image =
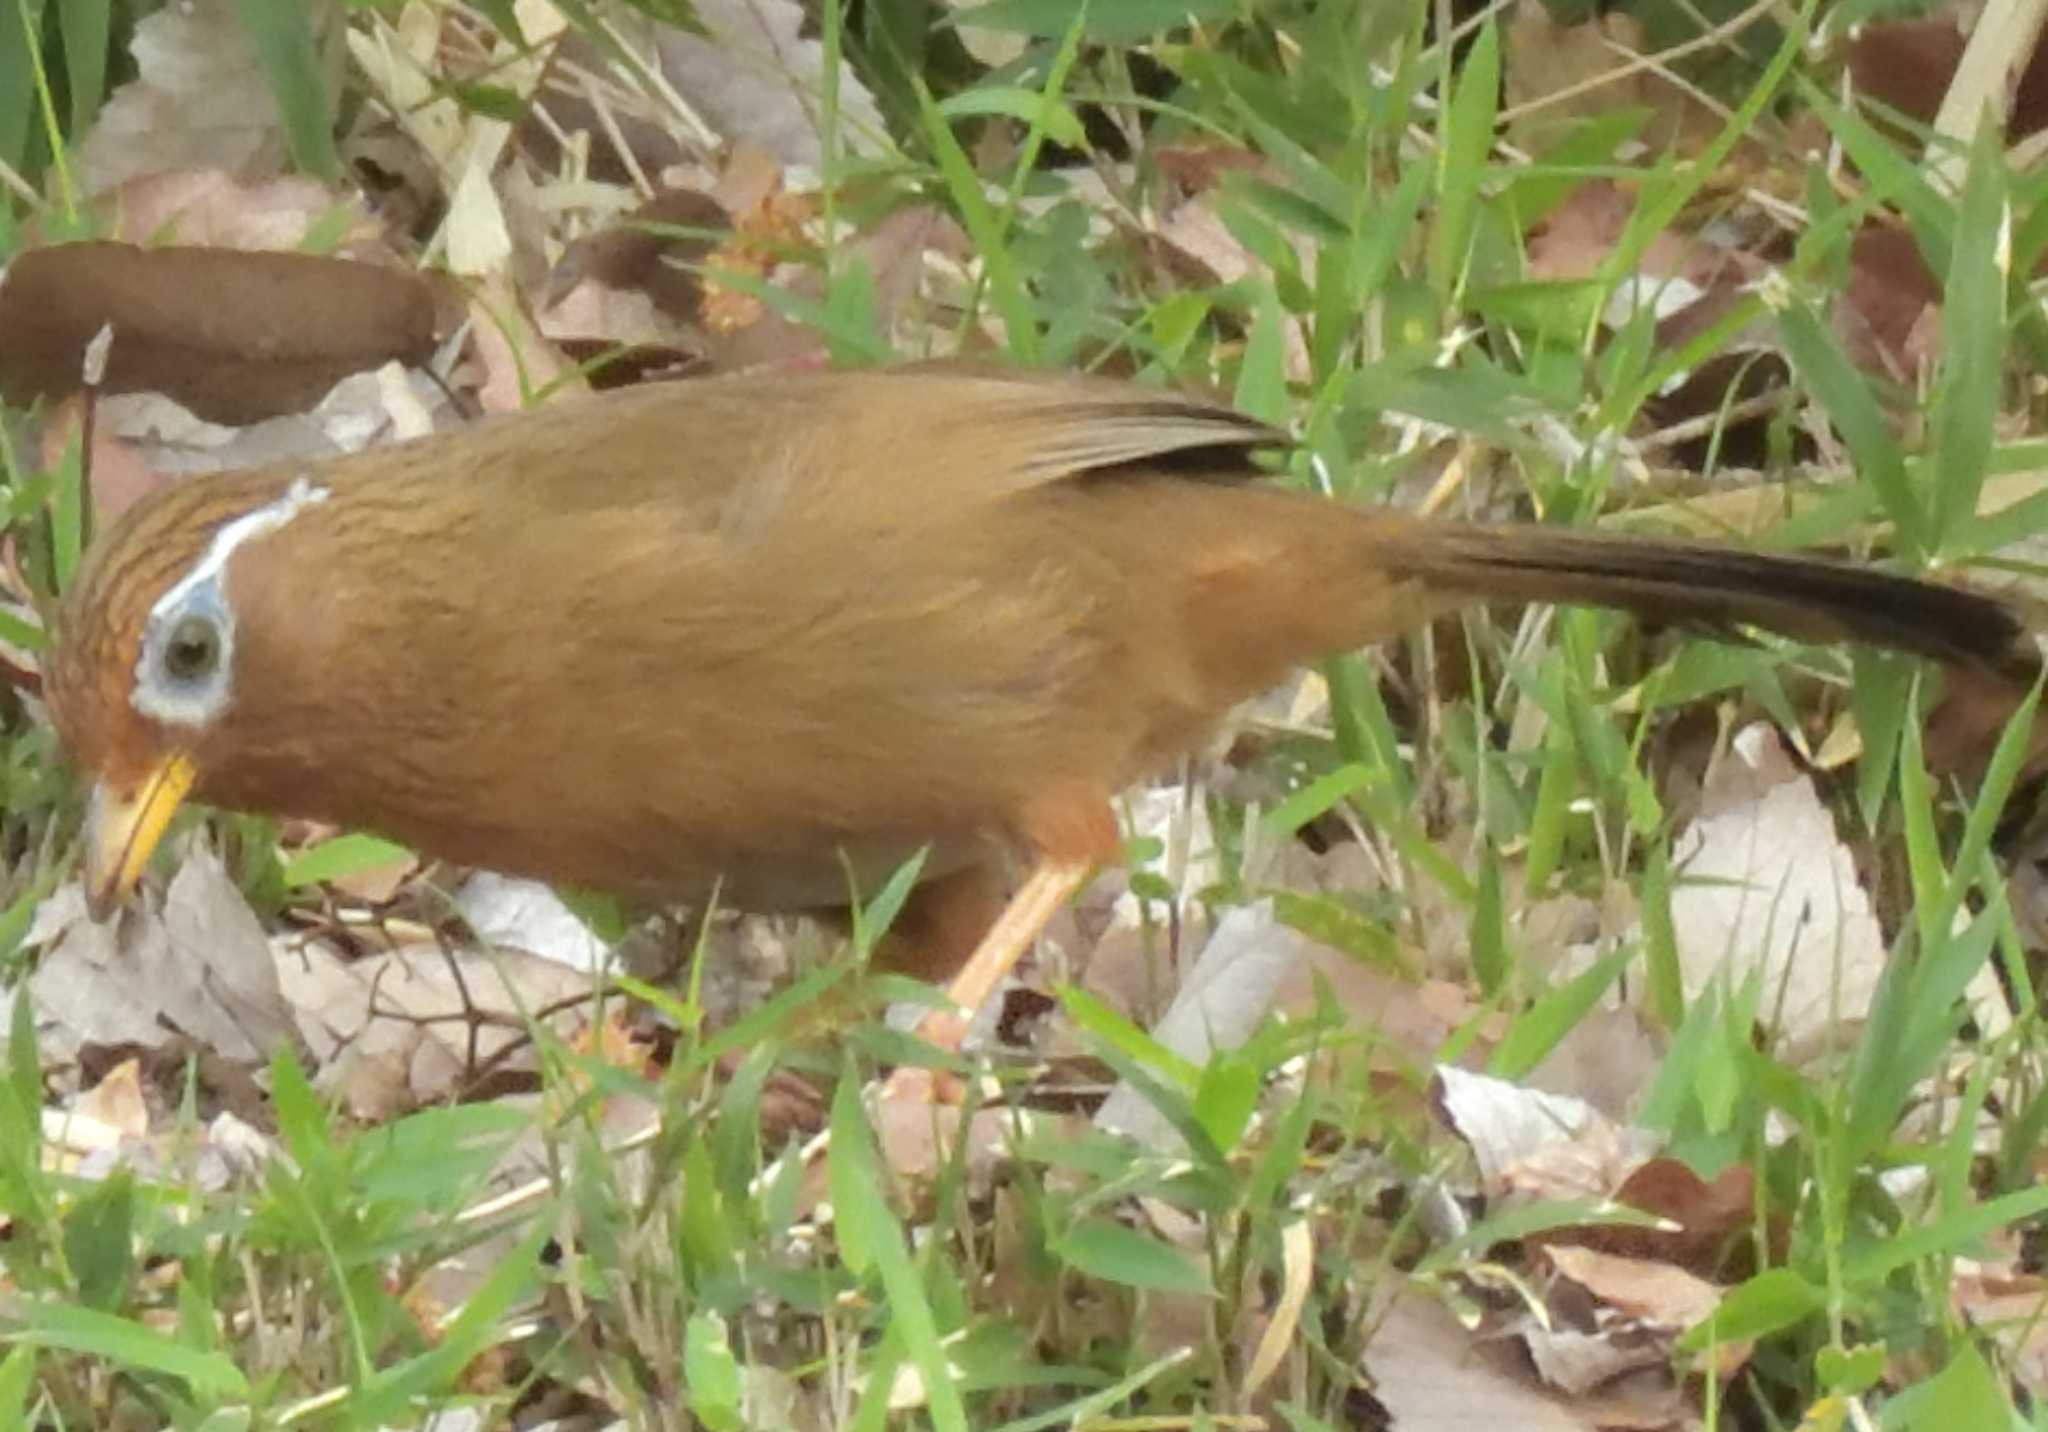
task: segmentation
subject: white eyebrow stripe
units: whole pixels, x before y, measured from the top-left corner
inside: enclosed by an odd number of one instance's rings
[[[246,542],[285,526],[307,507],[326,501],[331,494],[327,488],[315,486],[304,477],[296,478],[282,497],[232,520],[216,531],[207,549],[188,573],[164,592],[150,609],[149,620],[153,625],[168,612],[176,610],[197,587],[216,580],[235,551]]]

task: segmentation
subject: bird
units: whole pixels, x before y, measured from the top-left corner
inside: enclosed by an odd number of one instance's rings
[[[1996,596],[1845,561],[1531,522],[1475,523],[1352,504],[1272,480],[1262,456],[1287,447],[1287,434],[1216,399],[1122,379],[914,365],[891,369],[742,374],[637,386],[330,460],[296,460],[165,484],[94,540],[57,611],[44,688],[54,724],[88,786],[81,863],[89,909],[103,919],[128,899],[183,801],[376,831],[449,861],[671,905],[706,901],[758,912],[834,911],[921,855],[920,879],[895,928],[896,966],[948,986],[925,1034],[950,1047],[1042,925],[1120,845],[1112,799],[1203,745],[1234,709],[1305,663],[1385,640],[1476,602],[1569,603],[1618,608],[1655,621],[1755,627],[1810,641],[1859,641],[2031,681],[2039,654],[2017,611]]]

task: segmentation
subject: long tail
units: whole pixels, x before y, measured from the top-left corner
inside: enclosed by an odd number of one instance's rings
[[[1411,576],[1430,592],[1473,600],[1548,602],[1615,607],[1653,620],[1721,626],[1748,624],[1809,641],[1849,640],[1995,670],[2029,683],[2042,666],[2041,651],[2015,608],[1996,596],[1838,561],[1623,534],[1534,526],[1491,526],[1433,522],[1409,526],[1410,543],[1392,542],[1375,553],[1390,574]]]

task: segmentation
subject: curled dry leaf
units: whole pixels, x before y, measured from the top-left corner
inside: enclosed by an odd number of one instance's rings
[[[142,1138],[149,1132],[150,1118],[141,1083],[141,1065],[139,1059],[131,1057],[121,1061],[105,1074],[94,1087],[82,1094],[73,1106],[73,1111],[119,1132],[123,1137]]]
[[[1445,1064],[1436,1070],[1437,1101],[1446,1121],[1471,1147],[1481,1175],[1483,1190],[1490,1195],[1518,1194],[1532,1198],[1599,1198],[1608,1196],[1652,1150],[1647,1134],[1611,1122],[1583,1101],[1545,1093]]]
[[[0,280],[0,396],[20,405],[78,390],[86,347],[104,327],[113,333],[102,390],[109,393],[152,391],[167,394],[207,420],[241,424],[313,406],[343,377],[391,360],[419,363],[432,352],[435,311],[433,286],[421,275],[359,262],[294,254],[199,248],[143,249],[124,244],[97,242],[33,249],[14,260]]]

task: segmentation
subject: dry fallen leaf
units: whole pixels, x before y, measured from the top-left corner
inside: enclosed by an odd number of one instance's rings
[[[1218,925],[1166,1014],[1150,1032],[1161,1045],[1196,1065],[1206,1064],[1214,1053],[1241,1045],[1265,1018],[1287,974],[1308,958],[1313,942],[1274,919],[1270,900],[1232,909]],[[1125,1133],[1151,1149],[1166,1150],[1181,1147],[1180,1135],[1138,1088],[1119,1082],[1097,1113],[1095,1123],[1100,1128]]]
[[[141,1084],[139,1059],[131,1057],[123,1060],[105,1074],[95,1086],[81,1094],[72,1107],[72,1112],[119,1131],[123,1137],[142,1138],[149,1132],[150,1118]]]
[[[297,1033],[262,926],[216,856],[201,847],[186,855],[160,907],[143,903],[102,925],[86,917],[82,891],[74,884],[60,888],[40,906],[27,940],[44,948],[32,983],[44,1058],[69,1062],[85,1044],[157,1049],[180,1036],[233,1061],[262,1063]]]
[[[1363,1362],[1372,1380],[1372,1392],[1390,1415],[1393,1432],[1499,1432],[1506,1427],[1522,1432],[1604,1432],[1602,1422],[1574,1411],[1568,1402],[1542,1388],[1509,1343],[1476,1340],[1440,1302],[1418,1293],[1404,1292],[1397,1297],[1366,1347]]]
[[[1648,1134],[1610,1121],[1583,1101],[1545,1093],[1445,1064],[1436,1070],[1438,1102],[1450,1126],[1471,1146],[1487,1194],[1552,1199],[1607,1197],[1653,1149]]]
[[[590,975],[604,969],[610,961],[610,947],[547,886],[535,881],[479,871],[469,876],[456,896],[456,909],[485,944],[515,948]]]
[[[1673,841],[1671,914],[1687,998],[1691,1001],[1717,979],[1743,980],[1754,970],[1763,983],[1762,1016],[1785,1042],[1788,1057],[1810,1057],[1832,1047],[1844,1024],[1863,1019],[1883,975],[1888,947],[1850,855],[1808,776],[1794,767],[1771,727],[1758,723],[1738,732],[1703,790],[1701,814]],[[1994,979],[1979,978],[1971,987],[1972,1004],[1989,1029],[2003,1026],[2002,1002]]]
[[[352,962],[317,941],[281,936],[276,962],[283,988],[317,1068],[319,1086],[340,1092],[357,1118],[381,1119],[444,1099],[488,1073],[531,1078],[538,1062],[528,1034],[528,1016],[539,1017],[564,1039],[582,1027],[592,981],[577,970],[516,950],[487,951],[416,944]]]
[[[1646,124],[1637,132],[1636,141],[1653,150],[1666,148],[1692,130],[1711,136],[1717,118],[1699,99],[1667,75],[1632,62],[1649,48],[1642,24],[1634,15],[1611,9],[1575,23],[1554,18],[1551,7],[1538,0],[1518,0],[1502,39],[1503,85],[1511,139],[1533,153],[1559,141],[1584,119],[1633,108],[1647,111]]]
[[[211,421],[240,424],[311,407],[344,377],[392,360],[417,364],[432,354],[436,304],[434,285],[420,274],[376,264],[298,254],[192,247],[146,249],[108,241],[35,248],[15,257],[0,278],[0,396],[17,405],[79,389],[87,346],[105,329],[111,334],[101,392],[163,392]]]
[[[93,195],[135,178],[179,169],[208,168],[263,178],[276,171],[286,156],[277,103],[250,29],[236,0],[186,0],[160,8],[138,20],[130,46],[138,77],[114,90],[91,129],[76,147],[72,163],[83,191]],[[331,0],[301,5],[316,34],[340,8]]]
[[[824,50],[821,41],[803,37],[805,7],[797,0],[696,0],[691,8],[704,36],[663,24],[654,32],[662,73],[678,94],[698,110],[729,140],[742,140],[775,154],[783,163],[817,171],[822,165],[821,136]],[[843,151],[876,154],[886,142],[887,129],[871,91],[842,59],[837,79],[838,141]]]

